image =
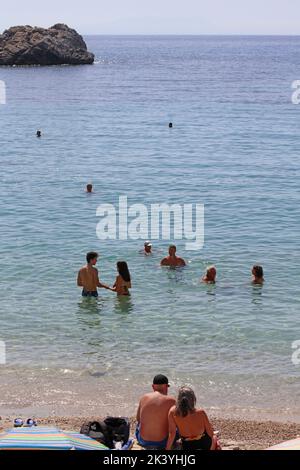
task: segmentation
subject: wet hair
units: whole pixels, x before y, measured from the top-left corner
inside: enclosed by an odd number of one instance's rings
[[[117,268],[120,275],[122,277],[125,282],[130,282],[131,280],[130,274],[127,263],[124,261],[120,261],[118,262],[117,263]]]
[[[214,265],[210,265],[212,266],[207,267],[206,271],[206,275],[207,277],[211,277],[210,273],[212,273],[213,271],[214,275],[213,277],[215,278],[216,276],[217,270],[216,272],[216,267]]]
[[[97,258],[99,257],[97,256],[99,256],[97,252],[88,252],[86,256],[87,263],[89,263],[92,259]]]
[[[185,417],[190,413],[193,413],[195,410],[196,401],[196,397],[194,391],[189,387],[185,386],[180,388],[178,394],[175,414],[178,416]]]
[[[91,183],[89,183],[89,185],[88,183],[86,187],[87,189],[88,190],[93,188],[91,187],[93,187]]]
[[[253,270],[254,272],[256,277],[261,278],[263,278],[264,274],[262,266],[256,265],[253,266]]]
[[[177,249],[176,245],[173,245],[173,244],[169,246],[169,251],[171,249],[175,249],[175,253]]]

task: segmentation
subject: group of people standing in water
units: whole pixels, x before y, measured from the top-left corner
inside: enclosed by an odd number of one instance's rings
[[[117,261],[117,269],[118,273],[114,285],[111,287],[100,282],[98,271],[96,267],[95,268],[99,256],[97,252],[89,252],[86,256],[87,264],[79,270],[77,278],[77,285],[82,288],[82,297],[98,297],[98,288],[104,288],[114,292],[121,296],[126,296],[130,295],[129,290],[131,287],[131,276],[126,261]],[[187,266],[185,260],[176,255],[176,245],[170,245],[168,255],[161,260],[160,265],[174,268]],[[252,283],[262,285],[264,281],[264,275],[262,266],[254,265],[252,269]],[[217,271],[215,266],[209,266],[201,280],[203,282],[209,284],[215,284],[216,281]],[[149,240],[144,243],[144,248],[141,252],[148,256],[152,254],[152,244]]]

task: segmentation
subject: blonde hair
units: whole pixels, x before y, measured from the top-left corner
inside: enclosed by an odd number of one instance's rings
[[[178,394],[176,408],[176,412],[175,410],[176,415],[183,417],[186,417],[189,413],[193,413],[195,411],[196,401],[196,397],[194,392],[191,388],[187,386],[184,386],[179,389]]]

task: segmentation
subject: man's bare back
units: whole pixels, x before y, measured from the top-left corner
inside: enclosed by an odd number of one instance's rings
[[[175,398],[163,394],[157,391],[155,391],[145,395],[141,398],[137,415],[137,420],[140,426],[140,433],[142,438],[146,441],[151,441],[155,442],[165,440],[168,436],[168,414],[170,409],[176,402]]]
[[[94,266],[86,265],[80,269],[78,274],[77,285],[84,288],[86,292],[87,291],[91,292],[96,291],[99,286],[98,270]]]

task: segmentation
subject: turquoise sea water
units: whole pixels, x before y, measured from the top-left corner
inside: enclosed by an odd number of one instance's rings
[[[175,394],[177,386],[186,383],[193,385],[203,405],[219,413],[254,415],[299,420],[299,367],[292,364],[292,342],[300,339],[299,294],[300,266],[299,153],[300,107],[291,103],[292,81],[300,78],[299,37],[87,37],[88,48],[96,53],[96,65],[79,67],[0,68],[0,80],[6,80],[8,104],[0,106],[0,275],[2,295],[0,301],[0,339],[6,343],[7,364],[0,367],[0,414],[33,410],[37,413],[87,414],[102,411],[132,413],[139,395],[147,389],[154,374],[160,372],[168,374]],[[146,258],[138,253],[143,241],[99,241],[96,236],[96,208],[103,203],[117,204],[120,195],[127,195],[129,203],[205,203],[205,245],[201,251],[184,251],[184,241],[177,243],[179,252],[189,263],[185,270],[176,272],[159,268],[159,261],[167,249],[168,241],[156,241],[154,256]],[[102,282],[114,283],[116,260],[127,259],[133,280],[132,297],[120,300],[111,292],[101,291],[98,301],[83,301],[76,285],[76,276],[88,250],[97,250],[101,255],[99,266]],[[262,288],[250,285],[251,267],[255,262],[264,266],[266,282]],[[218,268],[217,286],[204,286],[199,281],[207,265],[214,263]],[[86,182],[94,183],[95,193],[88,196],[84,191]],[[37,128],[42,128],[42,140],[34,136]]]

